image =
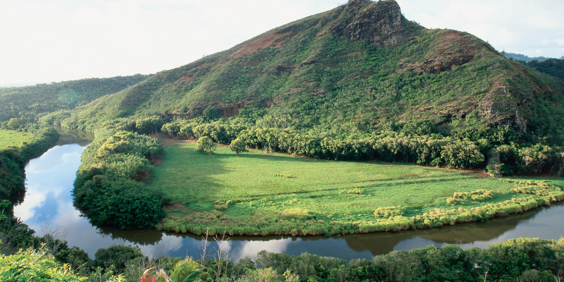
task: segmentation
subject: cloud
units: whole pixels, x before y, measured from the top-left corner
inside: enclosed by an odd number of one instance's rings
[[[3,2],[0,11],[0,37],[4,39],[0,47],[0,84],[17,83],[32,79],[44,82],[96,77],[103,77],[141,73],[152,73],[181,66],[209,54],[224,50],[265,31],[294,20],[337,6],[337,1],[312,1],[261,1],[257,0],[235,1],[220,0],[216,1],[135,1],[131,0],[113,1],[108,0],[86,1],[21,1],[9,0]]]
[[[265,241],[248,241],[243,243],[243,246],[231,252],[230,257],[233,261],[237,261],[242,258],[249,257],[253,259],[257,259],[257,255],[260,251],[265,250],[269,252],[277,253],[281,253],[285,252],[289,244],[293,242],[291,237],[286,239],[275,240]]]
[[[50,82],[95,77],[107,77],[140,73],[148,74],[178,67],[210,54],[224,50],[273,28],[304,17],[331,9],[347,2],[346,0],[295,0],[275,1],[253,0],[231,1],[226,0],[206,1],[162,0],[99,0],[81,1],[59,0],[2,0],[0,11],[0,85],[27,82]],[[430,28],[449,28],[470,32],[491,43],[495,48],[533,53],[538,49],[546,55],[558,57],[563,55],[559,48],[538,45],[543,39],[563,38],[564,17],[560,17],[560,11],[564,10],[564,2],[559,0],[545,0],[541,6],[532,1],[512,0],[462,0],[458,1],[436,0],[425,1],[409,0],[398,0],[406,17]]]
[[[545,56],[559,57],[563,55],[561,50],[555,48],[553,39],[564,37],[564,18],[560,15],[564,7],[564,2],[555,0],[543,1],[542,5],[532,1],[518,0],[500,0],[496,1],[480,0],[463,0],[457,1],[435,0],[427,1],[405,0],[398,0],[404,13],[408,19],[416,21],[429,28],[449,28],[468,32],[477,36],[493,45],[496,49],[511,52],[523,53],[530,56],[537,55],[537,49]],[[549,44],[542,44],[548,40]]]
[[[179,236],[173,235],[164,235],[162,239],[157,243],[153,245],[149,245],[139,246],[144,255],[150,258],[157,258],[161,256],[168,256],[172,252],[180,250],[183,245],[183,238]]]
[[[23,221],[27,221],[35,216],[35,208],[43,205],[47,196],[47,193],[26,193],[25,197],[25,201],[19,205],[14,207],[14,215],[19,218]]]

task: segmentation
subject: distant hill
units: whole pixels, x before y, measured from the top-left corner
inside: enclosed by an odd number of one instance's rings
[[[564,83],[564,60],[560,59],[550,59],[543,61],[534,61],[526,62],[525,64],[530,67],[540,72],[550,75],[559,79]]]
[[[0,121],[4,121],[16,117],[33,117],[38,114],[50,112],[65,109],[72,109],[77,106],[86,104],[105,95],[117,92],[139,83],[151,76],[138,74],[133,76],[108,78],[95,78],[46,84],[38,84],[33,86],[15,87],[8,87],[0,88]]]
[[[539,61],[539,62],[548,60],[553,58],[541,57],[543,56],[537,57],[529,57],[525,55],[521,54],[504,52],[501,52],[505,57],[510,59],[528,62],[531,61],[535,61],[533,60]]]
[[[241,109],[266,109],[266,114],[256,122],[262,126],[326,132],[352,132],[373,130],[394,122],[404,122],[416,119],[428,120],[446,134],[455,127],[468,128],[484,124],[488,126],[509,125],[520,133],[533,131],[537,134],[558,134],[564,121],[564,86],[560,81],[506,58],[484,41],[470,34],[453,30],[427,29],[405,18],[397,1],[384,1],[352,0],[346,5],[281,26],[231,48],[175,69],[163,71],[133,86],[111,95],[106,95],[88,104],[78,106],[70,115],[73,122],[93,126],[100,121],[139,116],[159,115],[165,119],[198,117],[211,108],[223,117],[237,116]]]

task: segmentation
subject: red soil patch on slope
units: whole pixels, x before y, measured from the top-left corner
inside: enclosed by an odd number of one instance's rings
[[[191,74],[189,73],[192,72],[194,70],[199,68],[203,66],[203,64],[199,64],[199,65],[195,67],[188,70],[187,72],[188,74],[184,76],[183,76],[176,81],[175,82],[175,83],[184,82],[188,83],[194,80],[195,77]]]
[[[274,33],[255,40],[246,44],[241,48],[235,52],[230,55],[229,58],[232,58],[244,55],[248,55],[253,53],[260,49],[266,48],[267,47],[272,46],[275,40],[289,33],[285,32],[283,33]],[[277,42],[275,46],[278,48],[281,46],[282,42]]]

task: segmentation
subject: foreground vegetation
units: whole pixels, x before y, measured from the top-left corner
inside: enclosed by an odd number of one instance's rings
[[[208,230],[212,234],[227,232],[231,235],[259,235],[280,234],[303,235],[323,235],[371,232],[433,227],[460,222],[482,221],[492,217],[524,211],[557,201],[564,200],[563,180],[543,180],[495,179],[470,171],[455,171],[404,164],[367,162],[340,162],[301,158],[277,153],[266,153],[257,149],[238,156],[226,147],[218,147],[215,154],[210,155],[197,152],[195,142],[165,147],[165,162],[152,169],[153,178],[148,188],[154,191],[159,191],[175,202],[168,210],[167,218],[157,227],[170,231],[201,234]]]
[[[372,260],[356,259],[347,262],[340,259],[309,254],[305,253],[299,256],[271,253],[264,251],[259,252],[256,261],[244,258],[235,263],[222,256],[201,260],[174,258],[158,258],[149,260],[140,253],[139,249],[115,245],[108,248],[98,250],[95,260],[86,259],[77,271],[71,264],[64,264],[56,258],[59,253],[43,247],[37,251],[33,250],[21,251],[13,255],[0,255],[0,276],[9,281],[23,281],[30,278],[34,281],[106,281],[152,281],[138,279],[143,278],[170,276],[175,281],[293,281],[484,281],[560,281],[564,276],[564,239],[556,240],[544,240],[523,238],[509,240],[499,244],[495,244],[486,249],[475,248],[464,250],[454,244],[439,248],[433,246],[409,251],[394,251],[388,254],[376,256]]]

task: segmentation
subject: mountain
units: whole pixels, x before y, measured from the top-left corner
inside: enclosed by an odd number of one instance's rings
[[[507,58],[515,60],[524,61],[526,62],[533,61],[535,60],[540,62],[545,61],[550,59],[552,58],[542,57],[531,57],[521,54],[514,53],[502,52],[503,55]]]
[[[39,114],[53,112],[58,110],[71,109],[77,106],[86,104],[102,96],[118,92],[126,88],[134,85],[148,78],[150,75],[142,75],[138,74],[133,76],[106,78],[94,78],[46,84],[38,84],[33,86],[17,87],[6,87],[0,88],[0,121],[4,121],[12,118],[29,117],[34,117]]]
[[[506,58],[484,41],[468,33],[443,29],[427,29],[405,18],[397,2],[389,1],[350,0],[346,5],[281,26],[231,48],[175,69],[160,72],[134,86],[77,107],[71,114],[71,124],[90,124],[122,118],[158,115],[168,119],[198,117],[207,109],[212,109],[224,117],[236,116],[241,109],[266,109],[267,114],[257,121],[260,126],[337,132],[368,131],[390,124],[418,119],[429,120],[441,131],[447,133],[455,127],[510,125],[519,133],[553,134],[560,130],[564,115],[564,87],[561,81]]]

